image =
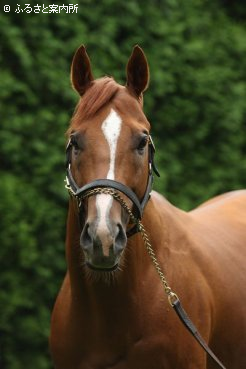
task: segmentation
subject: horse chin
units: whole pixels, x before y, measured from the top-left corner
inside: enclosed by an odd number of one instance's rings
[[[102,266],[94,265],[89,262],[86,262],[86,266],[93,271],[100,272],[111,272],[115,271],[119,268],[119,264],[117,263],[112,266],[106,266],[108,267]]]
[[[96,283],[105,284],[109,286],[113,284],[117,283],[118,280],[120,276],[122,269],[122,263],[119,263],[119,259],[116,263],[111,266],[107,266],[99,265],[86,261],[83,263],[84,267],[84,271],[86,279],[88,282],[93,284]]]
[[[122,274],[121,272],[123,271],[125,258],[124,257],[124,252],[117,255],[111,255],[108,257],[104,257],[101,255],[90,255],[84,251],[83,256],[83,260],[82,262],[84,274],[88,282],[99,282],[109,284],[116,283]]]

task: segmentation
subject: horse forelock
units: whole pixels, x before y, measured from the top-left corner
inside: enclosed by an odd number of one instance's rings
[[[104,77],[93,81],[93,82],[84,95],[83,95],[78,103],[71,121],[70,130],[76,129],[80,126],[81,122],[85,120],[92,119],[98,111],[111,101],[122,87],[122,86],[117,83],[112,77]]]

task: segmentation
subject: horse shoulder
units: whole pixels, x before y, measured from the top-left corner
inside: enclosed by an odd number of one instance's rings
[[[190,231],[193,236],[195,241],[200,243],[202,248],[204,248],[206,253],[214,257],[216,263],[220,262],[221,267],[218,267],[218,269],[231,265],[233,268],[233,262],[238,265],[242,265],[244,256],[246,259],[246,190],[242,190],[238,191],[234,191],[214,198],[188,213],[192,221]]]
[[[245,266],[246,254],[246,190],[230,192],[209,201],[191,212],[186,213],[174,207],[158,194],[153,195],[156,210],[165,221],[169,220],[168,227],[170,228],[169,241],[170,255],[167,267],[172,269],[172,274],[170,280],[172,286],[184,302],[184,306],[190,306],[191,316],[194,321],[205,320],[210,325],[211,343],[217,347],[218,356],[224,350],[224,346],[233,347],[235,341],[242,342],[246,340],[246,310],[245,305],[239,302],[246,300],[246,291],[244,287],[246,282],[246,270]],[[243,349],[239,345],[227,362],[236,362],[238,356],[243,355]],[[201,314],[201,310],[205,303],[207,314]],[[203,335],[203,324],[198,327]],[[231,322],[228,326],[225,322]]]
[[[228,193],[217,197],[207,202],[189,213],[192,220],[192,226],[190,230],[196,246],[195,251],[195,257],[206,280],[211,292],[212,300],[212,305],[213,336],[211,340],[217,346],[219,350],[223,351],[223,346],[233,347],[234,342],[245,342],[246,338],[246,308],[242,301],[246,301],[246,292],[245,288],[246,280],[246,268],[245,264],[246,256],[246,190],[241,190]],[[237,357],[244,356],[242,346],[238,345],[236,350],[230,355],[226,353],[228,362],[232,363],[237,362]],[[246,358],[241,361],[246,365]]]

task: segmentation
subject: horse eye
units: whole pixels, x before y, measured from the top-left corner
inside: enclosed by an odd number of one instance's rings
[[[139,142],[137,150],[138,150],[138,152],[142,154],[144,152],[144,148],[145,148],[148,141],[148,136],[143,136],[145,137],[142,137],[140,142]]]
[[[75,135],[71,135],[70,140],[71,138],[71,143],[75,150],[79,150],[79,145],[77,139]]]

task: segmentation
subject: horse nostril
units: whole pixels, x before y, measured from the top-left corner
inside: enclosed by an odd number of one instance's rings
[[[81,234],[80,241],[81,246],[85,249],[87,249],[92,246],[93,240],[93,239],[90,233],[90,227],[89,223],[86,223],[83,230]]]
[[[124,249],[127,239],[126,233],[123,228],[121,224],[117,223],[118,232],[115,238],[115,249],[119,254]]]

